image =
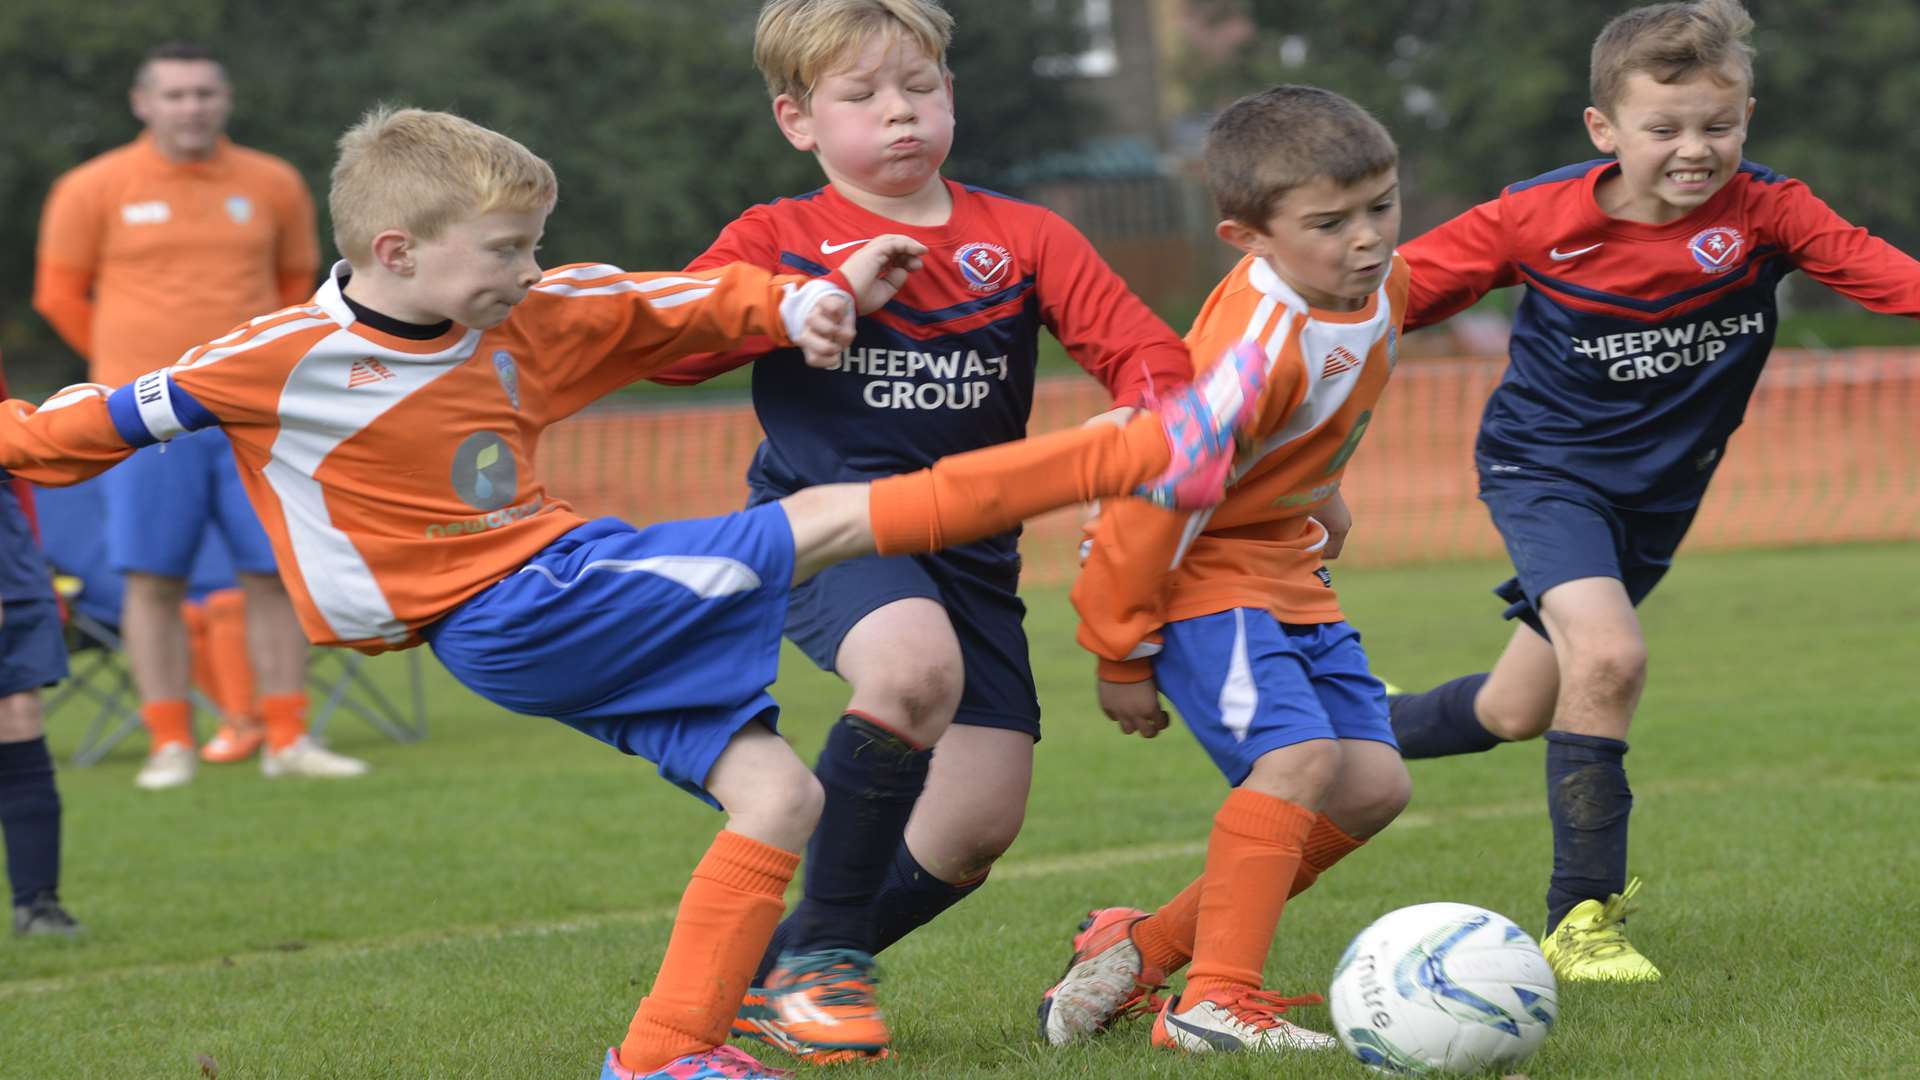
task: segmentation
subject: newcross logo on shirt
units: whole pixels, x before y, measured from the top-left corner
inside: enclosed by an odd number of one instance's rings
[[[517,465],[511,449],[501,437],[491,432],[476,432],[461,443],[454,458],[451,480],[456,494],[469,505],[483,511],[497,510],[511,502],[517,490]]]

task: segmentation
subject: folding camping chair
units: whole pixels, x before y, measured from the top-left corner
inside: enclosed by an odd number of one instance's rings
[[[105,542],[98,526],[103,517],[97,480],[69,487],[38,489],[37,498],[44,548],[55,575],[57,589],[65,600],[71,677],[46,701],[46,715],[52,720],[63,707],[78,701],[93,708],[88,730],[72,758],[73,765],[92,764],[142,726],[136,692],[122,652],[118,625],[123,594],[122,576],[106,569]],[[306,674],[308,690],[318,701],[309,718],[309,730],[319,735],[337,712],[351,713],[396,742],[415,742],[426,736],[424,672],[418,651],[408,653],[408,693],[403,707],[396,704],[365,670],[366,656],[346,650],[316,648],[310,651]],[[233,575],[222,544],[210,542],[194,569],[189,588],[201,590],[231,585]],[[196,714],[222,715],[218,707],[196,689],[190,692]]]

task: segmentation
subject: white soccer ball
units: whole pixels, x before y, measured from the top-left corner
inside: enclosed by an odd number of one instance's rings
[[[1339,1040],[1362,1062],[1385,1072],[1473,1072],[1516,1064],[1537,1051],[1558,1017],[1556,980],[1537,943],[1511,921],[1494,912],[1466,904],[1438,902],[1410,906],[1386,914],[1357,935],[1337,964],[1328,999]]]

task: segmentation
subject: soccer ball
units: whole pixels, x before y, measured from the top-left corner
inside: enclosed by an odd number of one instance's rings
[[[1388,1073],[1473,1072],[1520,1062],[1540,1048],[1558,1015],[1556,980],[1538,945],[1503,915],[1470,905],[1440,902],[1404,907],[1380,918],[1356,936],[1338,963],[1328,998],[1339,1039],[1359,1061]]]

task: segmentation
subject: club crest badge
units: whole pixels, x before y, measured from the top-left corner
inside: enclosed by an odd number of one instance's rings
[[[1740,233],[1731,227],[1717,226],[1698,232],[1688,242],[1688,250],[1705,274],[1723,273],[1739,265],[1739,256],[1744,252],[1744,240]]]
[[[231,219],[237,224],[246,224],[253,217],[253,204],[248,198],[242,195],[230,195],[225,200],[225,209]]]
[[[518,411],[521,406],[518,385],[517,368],[510,354],[504,350],[493,352],[492,361],[497,375],[510,404]]]
[[[955,252],[954,259],[968,288],[977,293],[989,293],[1004,287],[1011,281],[1014,273],[1014,259],[1006,249],[992,243],[977,242],[964,245]]]

